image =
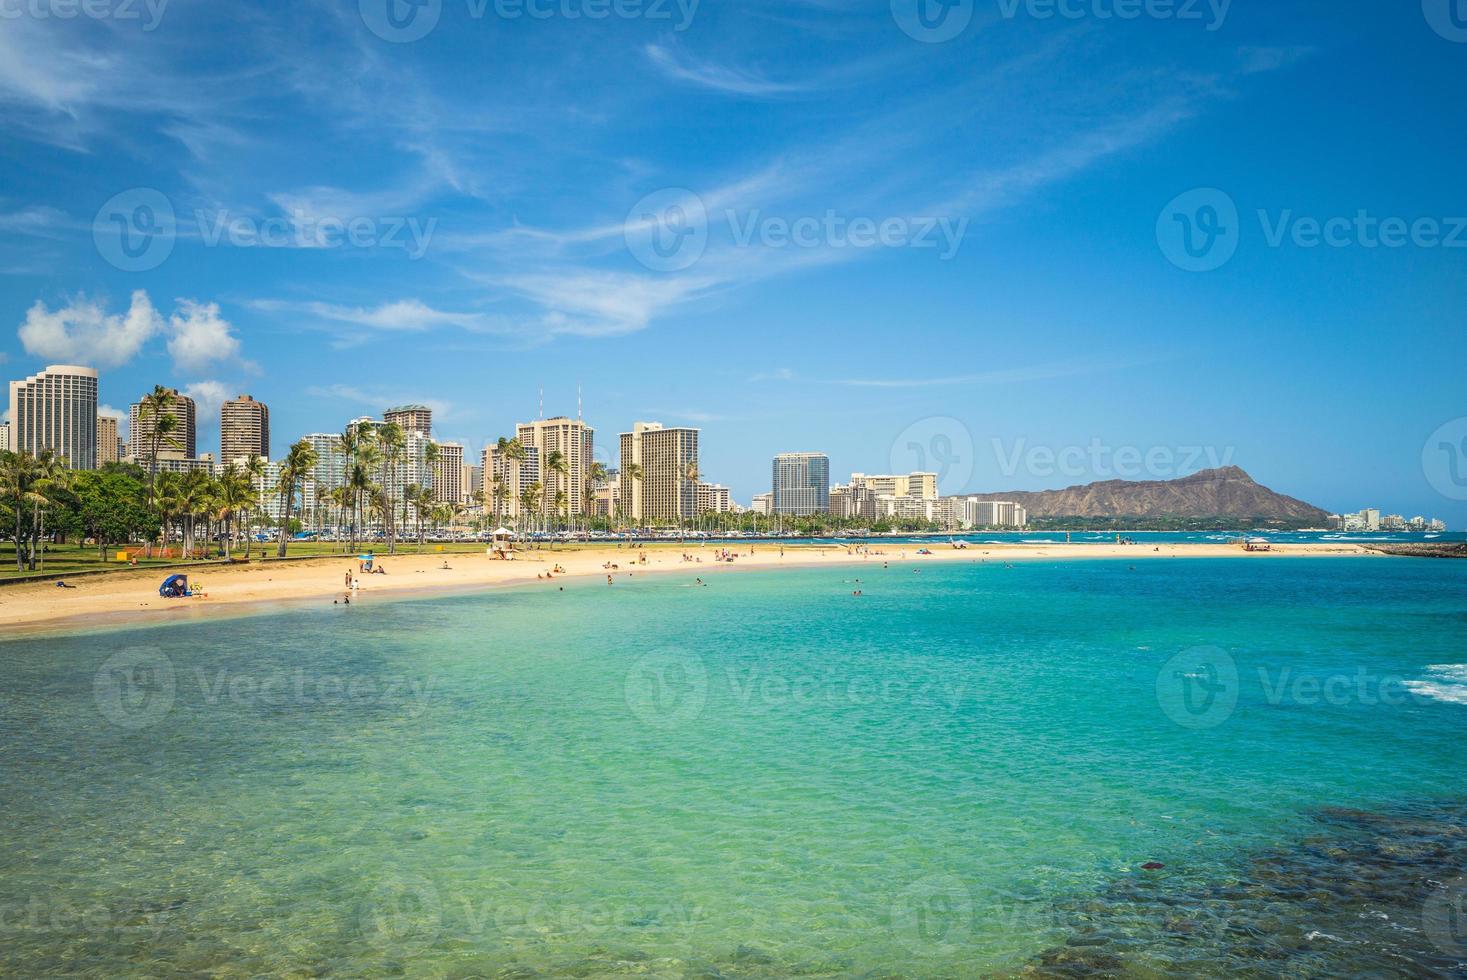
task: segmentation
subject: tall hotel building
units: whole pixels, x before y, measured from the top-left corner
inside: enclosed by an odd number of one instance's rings
[[[50,448],[73,470],[88,470],[97,468],[97,430],[98,374],[96,370],[82,366],[56,365],[23,380],[10,382],[10,448],[14,451],[36,454]]]
[[[438,444],[438,457],[433,466],[432,483],[435,498],[438,502],[458,505],[462,503],[463,497],[464,446],[458,443],[446,442]]]
[[[9,451],[11,448],[11,439],[10,435],[11,429],[9,422],[0,422],[0,451]]]
[[[620,434],[620,464],[619,505],[624,516],[634,520],[682,520],[697,517],[698,459],[699,430],[694,428],[667,428],[656,422],[636,422],[631,432]],[[640,479],[634,479],[627,471],[632,464],[640,467]]]
[[[405,434],[419,432],[426,438],[431,438],[432,430],[432,412],[428,407],[420,405],[409,405],[390,409],[384,412],[383,419],[384,423],[396,423]]]
[[[829,511],[830,502],[829,458],[821,453],[786,453],[774,456],[772,471],[773,510],[777,514],[804,516]]]
[[[173,415],[178,423],[173,432],[161,439],[158,445],[158,460],[196,460],[196,406],[193,399],[180,393],[175,389],[168,389],[172,397],[167,413]],[[145,463],[153,447],[153,421],[150,414],[144,417],[143,404],[140,400],[131,406],[129,419],[130,423],[129,445],[134,459]]]
[[[120,461],[122,455],[120,438],[118,429],[119,419],[111,416],[99,415],[97,419],[97,467],[100,468],[110,463],[116,463]]]
[[[593,461],[594,447],[594,429],[579,419],[556,417],[517,425],[516,436],[528,452],[532,449],[536,451],[538,479],[542,482],[545,498],[553,501],[557,493],[564,492],[567,496],[568,514],[581,515],[586,509],[585,482],[587,471]],[[564,473],[553,472],[548,465],[551,454],[559,452],[567,465]]]
[[[241,394],[236,398],[223,403],[221,410],[221,452],[220,461],[227,466],[242,458],[264,457],[268,459],[270,455],[269,411],[267,406],[248,395]]]

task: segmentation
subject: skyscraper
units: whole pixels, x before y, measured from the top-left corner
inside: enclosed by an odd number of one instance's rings
[[[119,421],[115,416],[97,415],[97,467],[100,468],[109,463],[117,463],[121,457],[121,446],[118,430]]]
[[[576,516],[585,510],[585,476],[594,454],[594,429],[579,419],[555,417],[521,424],[516,427],[516,436],[527,450],[534,449],[538,454],[540,477],[546,499],[553,501],[558,493],[566,493],[568,513]],[[563,473],[549,469],[551,453],[560,453],[566,467]]]
[[[824,453],[784,453],[774,456],[772,471],[773,508],[775,513],[802,516],[829,511],[830,498],[829,459]]]
[[[698,449],[700,430],[693,428],[666,428],[657,422],[636,422],[632,431],[620,435],[620,470],[619,505],[623,515],[632,519],[675,520],[691,519],[697,515]],[[636,479],[629,471],[633,465],[641,471]]]
[[[174,416],[178,424],[174,430],[159,440],[157,448],[158,460],[196,460],[196,406],[193,399],[180,393],[175,389],[167,389],[172,397],[167,413]],[[133,458],[145,462],[153,447],[154,426],[151,414],[144,415],[142,401],[131,405],[129,443]]]
[[[0,422],[0,451],[9,451],[11,448],[11,425],[7,422]]]
[[[420,405],[408,405],[390,409],[383,413],[384,423],[396,423],[405,435],[419,431],[424,437],[431,438],[432,432],[432,413],[430,408]]]
[[[230,465],[240,458],[270,457],[269,411],[267,406],[246,394],[241,394],[237,398],[224,402],[221,408],[221,463]]]
[[[441,503],[460,504],[463,496],[463,469],[464,447],[461,443],[446,442],[438,444],[438,457],[433,465],[432,478],[432,486],[435,500]]]
[[[97,464],[97,428],[98,372],[91,368],[68,365],[55,365],[24,380],[10,382],[11,450],[36,454],[45,449],[54,450],[72,470],[95,469]]]

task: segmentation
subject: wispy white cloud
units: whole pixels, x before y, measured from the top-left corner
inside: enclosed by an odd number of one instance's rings
[[[666,44],[649,44],[643,49],[647,58],[665,77],[725,94],[765,98],[789,95],[809,90],[811,86],[807,84],[774,81],[757,73],[696,58]]]

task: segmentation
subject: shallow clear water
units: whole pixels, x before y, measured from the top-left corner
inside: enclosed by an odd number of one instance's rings
[[[1318,975],[1378,954],[1377,972],[1448,973],[1467,953],[1422,924],[1432,883],[1467,871],[1462,799],[1467,799],[1467,564],[1425,560],[1296,559],[933,565],[719,573],[710,570],[449,598],[318,608],[218,622],[1,643],[0,975],[379,974],[470,976],[968,976],[1012,970],[1189,972]],[[1279,878],[1339,872],[1338,854],[1388,853],[1423,813],[1436,822],[1392,889],[1326,901]],[[1155,907],[1190,910],[1231,926],[1179,935]],[[1349,842],[1327,844],[1330,807],[1362,811]],[[1274,924],[1256,953],[1227,930],[1255,914]],[[1267,871],[1273,892],[1228,893]]]

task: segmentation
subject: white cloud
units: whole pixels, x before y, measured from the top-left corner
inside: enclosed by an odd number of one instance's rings
[[[170,316],[167,348],[177,370],[190,373],[201,372],[213,363],[235,361],[240,355],[240,343],[233,333],[232,325],[220,315],[219,306],[214,303],[200,303],[191,299],[178,299],[179,311]]]
[[[120,366],[135,357],[148,340],[163,329],[163,322],[144,290],[137,290],[132,294],[130,307],[125,314],[107,314],[99,303],[77,296],[66,306],[52,311],[39,299],[30,309],[18,332],[20,340],[27,353],[54,362],[74,363],[103,368]]]
[[[206,380],[191,383],[182,388],[182,393],[193,399],[196,404],[196,416],[201,426],[218,419],[222,405],[229,397],[229,388],[219,381]]]
[[[668,77],[722,93],[756,97],[768,97],[786,95],[803,91],[807,86],[773,81],[755,73],[707,61],[697,60],[663,45],[649,44],[643,49],[651,63]]]

